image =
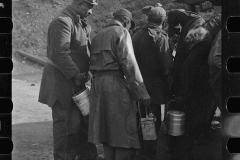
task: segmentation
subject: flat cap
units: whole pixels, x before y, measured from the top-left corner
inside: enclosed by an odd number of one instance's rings
[[[93,5],[98,5],[98,4],[97,0],[83,0],[86,2]]]
[[[213,6],[211,2],[207,1],[204,2],[199,5],[199,11],[201,12],[209,9],[213,9]]]
[[[166,17],[166,12],[163,8],[159,6],[155,7],[151,6],[147,6],[143,8],[142,9],[142,13],[147,15],[149,20],[151,20],[153,22],[159,23],[163,22]]]
[[[131,28],[130,29],[136,28],[135,27],[135,23],[132,19],[132,13],[128,10],[124,8],[122,8],[113,13],[114,18],[115,17],[120,16],[125,16],[129,18],[130,18],[131,22]]]

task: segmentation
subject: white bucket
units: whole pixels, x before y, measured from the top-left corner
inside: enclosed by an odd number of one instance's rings
[[[84,116],[88,115],[89,113],[90,106],[89,97],[90,93],[90,89],[87,87],[85,90],[81,91],[77,94],[76,94],[72,97],[74,102],[75,102],[78,107]]]

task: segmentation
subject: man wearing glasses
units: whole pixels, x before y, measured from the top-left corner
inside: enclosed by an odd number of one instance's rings
[[[199,5],[199,15],[206,21],[208,21],[213,15],[214,17],[214,11],[212,3],[208,1],[206,1],[202,3]]]

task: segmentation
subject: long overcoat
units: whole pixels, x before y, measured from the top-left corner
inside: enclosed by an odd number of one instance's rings
[[[151,104],[161,104],[166,102],[166,92],[164,92],[164,86],[166,91],[167,88],[168,90],[164,76],[170,74],[173,64],[173,57],[171,53],[168,41],[168,37],[166,33],[157,25],[152,23],[149,23],[143,27],[136,32],[133,37],[133,45],[136,58],[145,84],[149,94],[151,98]]]
[[[49,26],[48,32],[47,49],[47,54],[48,62],[44,68],[38,101],[51,107],[55,104],[58,100],[65,109],[69,109],[75,104],[72,99],[72,97],[77,90],[78,89],[82,89],[76,87],[73,82],[73,77],[81,72],[88,72],[89,68],[89,61],[90,53],[89,49],[90,41],[89,35],[91,30],[90,26],[71,10],[70,6],[68,6],[53,20]]]
[[[208,56],[210,51],[212,40],[211,34],[201,25],[205,22],[201,17],[197,17],[191,19],[183,26],[180,37],[179,37],[176,51],[176,55],[174,61],[173,73],[174,85],[174,91],[175,95],[181,95],[184,99],[192,97],[200,97],[205,95],[210,89],[208,81],[209,80],[208,63]]]
[[[127,29],[124,28],[120,22],[114,20],[108,25],[93,38],[91,47],[90,66],[90,70],[93,75],[91,86],[90,99],[89,131],[88,141],[96,144],[101,143],[107,143],[111,146],[115,147],[132,148],[140,148],[136,115],[136,100],[144,98],[150,98],[144,84],[141,74],[136,61],[133,49],[130,35]]]

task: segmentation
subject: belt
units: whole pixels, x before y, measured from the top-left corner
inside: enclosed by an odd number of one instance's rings
[[[117,70],[113,71],[108,71],[110,70],[106,71],[97,71],[94,73],[93,74],[93,78],[102,76],[106,75],[110,75],[117,76],[123,78],[124,78],[124,73],[121,71],[115,71]]]

